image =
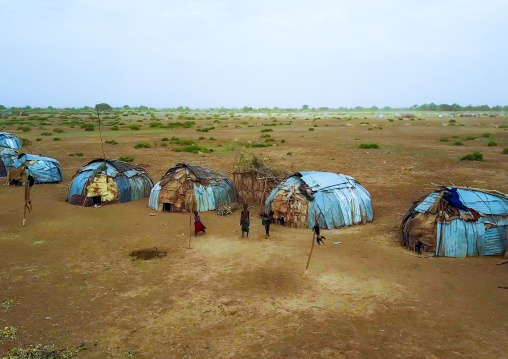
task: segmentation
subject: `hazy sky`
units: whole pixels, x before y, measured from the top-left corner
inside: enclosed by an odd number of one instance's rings
[[[343,0],[175,1],[153,0],[0,0],[0,104],[7,106],[92,106],[103,101],[117,107],[122,105],[164,107],[188,106],[193,107],[299,107],[307,103],[310,107],[368,106],[407,106],[429,102],[442,103],[508,105],[508,0]]]

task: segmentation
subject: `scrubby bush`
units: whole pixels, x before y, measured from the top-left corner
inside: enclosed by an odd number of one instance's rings
[[[273,129],[263,129],[259,132],[264,133],[269,132],[273,132]]]
[[[216,140],[216,138],[212,136],[208,138],[210,139],[208,140],[213,140],[211,141]]]
[[[284,143],[287,141],[285,139],[280,139],[282,140],[279,142]]]
[[[182,147],[176,148],[174,148],[173,151],[178,152],[189,152],[197,154],[200,153],[209,153],[211,152],[209,148],[201,146],[195,145],[191,145]]]
[[[502,154],[508,154],[508,148],[504,148],[502,152]]]
[[[150,148],[150,144],[146,142],[141,142],[137,143],[134,147],[135,149],[144,148]]]
[[[130,162],[129,163],[134,161],[134,158],[129,156],[121,156],[117,159],[120,161],[126,162]]]
[[[116,131],[120,130],[119,129],[119,126],[116,125],[112,127],[111,130]]]
[[[53,140],[54,141],[61,141],[62,139],[58,137],[54,137]]]
[[[200,136],[199,139],[199,140],[203,140],[206,138],[204,136]]]
[[[460,141],[456,141],[454,144],[454,145],[461,146],[464,144]]]
[[[309,128],[308,131],[314,131],[314,128]]]
[[[488,138],[492,136],[491,133],[487,132],[484,132],[482,136],[485,138]]]
[[[31,131],[31,127],[27,125],[23,125],[25,126],[21,126],[16,129],[19,130],[20,130],[24,132],[28,132]]]
[[[82,153],[71,153],[73,154],[69,154],[69,156],[74,157],[84,157],[84,154]]]
[[[257,148],[260,147],[268,147],[268,145],[264,143],[254,143],[250,146],[253,147]]]
[[[496,146],[499,144],[495,141],[493,140],[489,140],[491,141],[487,141],[489,142],[487,143],[489,147]]]
[[[117,141],[113,140],[108,140],[104,142],[107,144],[116,145],[119,143]]]
[[[379,148],[378,144],[374,143],[363,143],[359,145],[359,148],[366,149],[377,149]]]
[[[261,135],[261,138],[269,138],[272,136],[269,134],[265,134]]]
[[[449,142],[449,139],[444,137],[445,138],[440,138],[440,141],[443,142]]]
[[[483,154],[480,152],[476,151],[472,153],[462,157],[461,160],[468,160],[483,161]]]
[[[41,136],[50,136],[53,134],[50,132],[45,132],[41,133]]]
[[[211,130],[215,129],[215,127],[206,127],[202,128],[198,128],[196,131],[201,132],[209,132]]]
[[[169,138],[168,137],[164,137],[160,140],[164,142],[169,141]]]
[[[84,128],[85,131],[94,131],[94,127],[95,128],[93,124],[86,124],[81,127]]]
[[[465,141],[474,140],[475,140],[478,138],[474,136],[468,136],[464,138]]]
[[[38,137],[40,138],[36,138],[36,141],[42,141],[42,138]]]
[[[131,125],[127,127],[130,128],[132,130],[140,130],[140,126],[138,125]]]
[[[55,128],[53,131],[56,133],[64,133],[64,130],[59,128]]]

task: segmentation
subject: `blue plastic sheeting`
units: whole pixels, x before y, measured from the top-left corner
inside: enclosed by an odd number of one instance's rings
[[[67,200],[70,202],[73,195],[81,195],[86,196],[88,184],[92,182],[95,176],[102,173],[112,178],[116,184],[119,192],[118,197],[118,202],[126,202],[143,198],[149,196],[151,190],[153,186],[153,182],[146,172],[134,168],[130,170],[120,173],[114,165],[107,160],[101,160],[99,161],[94,161],[81,168],[72,180],[69,186]]]
[[[20,139],[16,136],[12,134],[5,132],[0,132],[0,146],[12,148],[20,148],[22,147],[22,143]]]
[[[507,226],[500,226],[502,227],[492,228],[485,231],[484,255],[501,255],[504,253],[505,249],[507,229]]]
[[[437,199],[440,198],[440,192],[434,192],[430,194],[413,210],[417,212],[423,213],[427,212],[434,204]]]
[[[11,148],[5,147],[0,147],[0,156],[2,159],[7,170],[9,169],[7,168],[12,167],[12,166],[16,161],[19,154],[17,151]]]
[[[485,226],[481,217],[477,222],[467,222],[460,219],[453,220],[449,223],[437,223],[437,238],[436,254],[439,256],[458,257],[475,256],[483,256],[485,251],[484,250]]]
[[[309,199],[308,222],[309,227],[314,226],[315,216],[320,214],[319,221],[320,227],[329,229],[347,226],[359,223],[365,223],[373,220],[373,211],[369,192],[353,178],[346,175],[324,172],[313,172],[300,172],[301,177],[297,174],[288,178],[273,190],[268,197],[265,204],[265,211],[270,212],[272,203],[280,190],[290,191],[294,191],[300,188],[302,184],[306,184],[312,192],[303,194],[303,198]]]
[[[159,182],[155,184],[150,193],[149,203],[148,206],[153,209],[158,210],[159,198],[160,191],[161,189],[160,182]]]
[[[55,159],[40,156],[29,154],[25,154],[20,158],[15,161],[11,167],[18,168],[24,165],[28,174],[35,178],[35,183],[44,183],[59,182],[63,181],[63,174],[59,166],[59,162]]]
[[[209,185],[205,185],[195,182],[194,186],[196,205],[196,209],[199,211],[207,211],[216,209],[221,204],[228,204],[233,202],[236,200],[233,185],[229,179],[225,179],[218,182],[213,179],[209,179]]]
[[[508,215],[508,200],[501,197],[473,190],[461,189],[457,189],[460,198],[463,203],[467,207],[472,208],[477,211],[484,214],[503,215]]]

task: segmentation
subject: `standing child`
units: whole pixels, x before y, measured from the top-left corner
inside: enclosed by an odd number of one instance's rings
[[[316,218],[315,226],[313,228],[313,232],[314,232],[316,236],[316,240],[318,245],[322,245],[320,243],[324,244],[323,240],[326,239],[324,236],[320,236],[320,231],[319,222]]]
[[[241,226],[242,238],[244,237],[244,233],[246,233],[246,237],[248,238],[249,234],[250,218],[250,214],[248,210],[248,205],[244,203],[243,211],[241,212],[240,225]]]
[[[265,238],[267,238],[271,235],[269,233],[271,222],[270,218],[265,211],[262,215],[262,224],[265,228],[265,233],[266,231]]]
[[[206,228],[201,221],[200,218],[198,211],[194,211],[195,221],[195,235],[196,237],[198,233],[202,231],[204,234]]]

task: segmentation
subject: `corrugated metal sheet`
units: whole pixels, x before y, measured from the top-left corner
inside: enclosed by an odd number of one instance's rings
[[[508,200],[501,197],[473,190],[461,189],[457,189],[460,198],[464,205],[484,214],[503,215],[508,215]]]
[[[440,192],[433,192],[428,195],[421,203],[419,203],[417,207],[415,207],[414,211],[418,212],[423,213],[427,212],[434,204],[436,200],[440,198]]]
[[[13,163],[16,161],[19,154],[17,151],[11,148],[4,147],[0,147],[0,158],[2,159],[7,170],[8,172],[9,167],[12,167]]]
[[[86,196],[86,187],[89,183],[93,182],[93,178],[98,174],[103,173],[112,178],[118,187],[118,200],[121,202],[126,202],[143,198],[149,196],[153,185],[153,181],[147,173],[139,167],[135,166],[116,160],[95,159],[80,169],[76,174],[69,185],[67,200],[70,202],[73,195],[82,195]]]
[[[60,168],[59,163],[56,159],[30,154],[21,154],[17,160],[11,166],[15,168],[25,167],[28,174],[35,178],[35,183],[46,183],[59,182],[63,181],[63,174]]]
[[[22,143],[20,139],[16,136],[10,133],[6,132],[0,132],[0,146],[12,148],[20,148],[22,147]]]
[[[484,255],[484,249],[485,227],[481,218],[476,222],[467,222],[460,219],[453,220],[449,223],[437,223],[437,248],[436,252],[438,256],[458,257],[475,256],[479,256]]]
[[[159,200],[159,194],[161,189],[160,182],[158,182],[152,189],[150,195],[149,202],[148,206],[153,209],[158,210]]]
[[[268,197],[265,204],[265,211],[269,212],[273,202],[280,190],[284,190],[289,192],[296,187],[299,188],[302,193],[310,202],[307,222],[309,227],[314,226],[314,220],[316,215],[320,215],[319,221],[320,227],[329,229],[347,226],[359,223],[364,223],[373,220],[373,211],[369,192],[353,178],[345,175],[325,172],[299,172],[289,177],[273,190]],[[306,184],[310,188],[311,193],[303,193]]]
[[[500,255],[504,254],[506,241],[507,230],[507,226],[502,226],[495,228],[489,229],[485,231],[484,255]]]

